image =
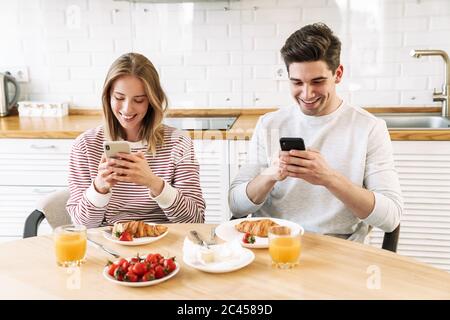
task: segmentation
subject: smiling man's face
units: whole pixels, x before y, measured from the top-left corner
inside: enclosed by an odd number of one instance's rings
[[[300,107],[303,113],[310,116],[322,116],[331,113],[339,107],[340,100],[336,93],[336,84],[340,82],[343,72],[343,68],[341,64],[334,74],[328,67],[324,61],[314,61],[312,62],[294,62],[289,65],[289,74],[291,95]]]

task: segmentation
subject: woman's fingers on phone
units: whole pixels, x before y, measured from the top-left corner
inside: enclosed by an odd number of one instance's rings
[[[136,160],[136,156],[135,154],[131,154],[119,152],[119,153],[116,154],[117,158],[120,158],[123,162],[123,160],[127,160],[133,162]]]
[[[140,152],[135,153],[135,155],[142,159],[145,159],[145,155],[142,151],[138,151]]]
[[[100,171],[99,172],[100,176],[103,178],[105,178],[113,172],[111,168],[106,168]]]
[[[111,186],[115,185],[117,182],[117,180],[115,180],[113,174],[108,175],[105,179],[105,182],[109,184]]]
[[[120,175],[124,175],[128,173],[128,169],[127,168],[119,167],[115,167],[112,169],[112,173],[115,174]]]
[[[129,168],[133,167],[134,163],[130,161],[126,160],[116,159],[114,159],[112,166],[112,168],[118,168],[116,167],[123,168]]]
[[[108,163],[106,162],[104,162],[100,164],[99,167],[99,171],[103,171],[107,169],[108,165]]]

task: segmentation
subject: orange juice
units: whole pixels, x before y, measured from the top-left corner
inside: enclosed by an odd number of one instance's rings
[[[55,246],[57,261],[59,265],[66,265],[70,263],[80,264],[85,257],[86,249],[86,237],[85,233],[73,232],[75,233],[63,233],[55,235]]]
[[[301,243],[299,237],[291,237],[288,236],[284,237],[277,237],[270,239],[269,248],[269,253],[271,257],[273,262],[278,263],[296,264],[299,259],[301,251]]]

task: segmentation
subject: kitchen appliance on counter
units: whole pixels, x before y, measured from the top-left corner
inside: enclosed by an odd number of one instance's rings
[[[9,72],[4,73],[0,73],[0,117],[7,116],[11,108],[15,105],[18,100],[20,91],[19,89],[19,85],[15,79]],[[11,85],[14,87],[14,95],[10,98],[9,89]]]

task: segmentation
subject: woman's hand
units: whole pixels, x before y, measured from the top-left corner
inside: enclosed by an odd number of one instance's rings
[[[118,153],[117,156],[120,159],[108,159],[107,166],[112,172],[112,177],[117,181],[128,182],[146,186],[150,191],[153,196],[157,196],[162,192],[164,185],[164,181],[154,174],[147,162],[143,153],[139,152],[134,154]]]
[[[113,171],[108,166],[107,160],[105,154],[103,154],[98,168],[98,173],[94,181],[94,188],[95,188],[97,192],[104,194],[108,193],[111,187],[112,187],[118,182],[112,177]]]

